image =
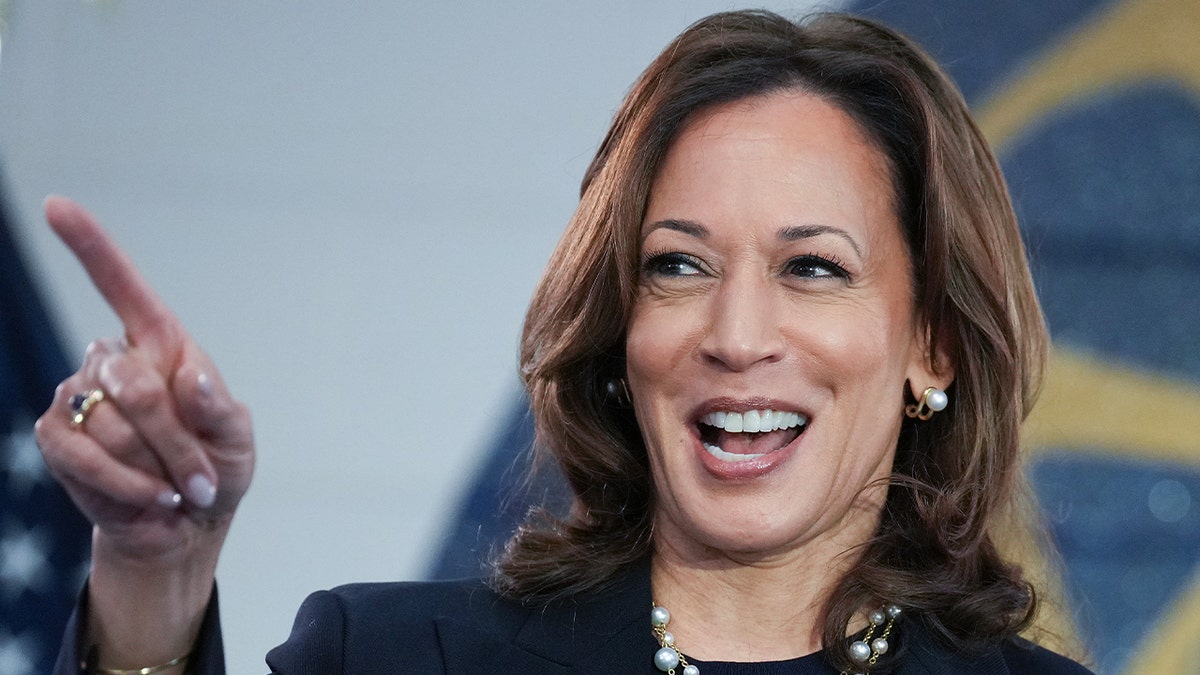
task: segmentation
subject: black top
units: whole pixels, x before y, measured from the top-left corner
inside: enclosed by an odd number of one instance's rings
[[[288,641],[267,653],[270,672],[284,675],[342,673],[393,673],[446,674],[511,673],[524,675],[633,673],[661,675],[651,662],[658,645],[649,626],[650,584],[648,567],[632,570],[606,590],[546,606],[528,606],[497,595],[482,580],[357,584],[312,594],[301,606]],[[1023,641],[1004,642],[979,655],[957,654],[936,642],[913,616],[904,616],[895,631],[895,667],[887,675],[1087,675],[1090,671],[1066,658]],[[189,672],[199,675],[225,674],[215,590],[190,661]],[[752,664],[703,664],[702,675],[833,674],[818,653],[789,661]],[[78,675],[81,661],[88,656],[78,621],[87,611],[82,600],[68,626],[54,675]],[[872,669],[878,675],[888,671]]]
[[[974,662],[968,657],[953,654],[935,643],[921,623],[914,618],[905,616],[899,619],[889,639],[889,657],[863,671],[879,675],[917,673],[967,673],[988,672],[1020,674],[1060,673],[1074,675],[1089,673],[1087,669],[1066,658],[1023,640],[1006,641],[998,646],[999,656],[1006,670],[987,670],[985,665],[994,661],[990,652],[980,656],[978,662]],[[812,654],[787,660],[764,662],[704,662],[688,656],[688,662],[699,667],[702,675],[837,675],[841,672],[827,662],[823,650]],[[955,670],[958,663],[966,664],[977,663],[968,670]],[[862,639],[861,633],[850,639]],[[942,661],[945,656],[950,656],[950,661]],[[677,675],[683,670],[676,669]]]
[[[827,675],[837,672],[826,663],[821,652],[789,660],[755,663],[733,662],[704,662],[689,658],[689,662],[699,667],[702,675]]]

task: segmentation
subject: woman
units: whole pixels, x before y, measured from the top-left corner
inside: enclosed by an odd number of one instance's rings
[[[1020,569],[1000,556],[995,536],[1019,489],[1017,429],[1036,396],[1046,338],[1012,209],[995,162],[956,91],[937,67],[907,39],[868,21],[829,14],[799,26],[765,11],[719,14],[692,25],[658,57],[629,93],[584,180],[581,203],[538,286],[526,320],[521,361],[544,455],[556,461],[576,495],[568,514],[534,516],[514,535],[489,580],[422,584],[363,584],[312,595],[301,609],[290,639],[267,656],[274,672],[425,672],[1084,673],[1083,667],[1015,637],[1031,623],[1037,600]],[[219,550],[254,465],[249,415],[227,392],[213,366],[93,221],[75,205],[48,200],[47,217],[126,325],[127,341],[98,341],[37,425],[47,462],[96,526],[92,576],[58,664],[61,672],[222,672],[214,577]]]

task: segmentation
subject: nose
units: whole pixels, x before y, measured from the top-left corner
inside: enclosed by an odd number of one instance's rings
[[[748,279],[736,279],[726,278],[716,291],[709,306],[708,329],[700,344],[701,356],[708,362],[730,371],[738,372],[747,370],[758,364],[774,362],[784,358],[785,346],[778,303],[779,299],[770,284]]]

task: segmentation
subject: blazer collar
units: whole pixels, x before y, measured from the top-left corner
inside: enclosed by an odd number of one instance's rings
[[[526,616],[515,634],[509,637],[489,631],[477,623],[446,617],[436,619],[436,629],[448,672],[493,672],[606,674],[611,673],[656,673],[652,659],[658,645],[650,629],[649,614],[651,607],[649,561],[631,569],[601,590],[547,605],[525,607]]]
[[[621,576],[603,589],[531,611],[529,617],[515,638],[515,644],[527,651],[557,663],[574,666],[578,673],[648,672],[653,668],[652,657],[658,646],[650,629],[649,612],[651,608],[650,565],[648,559]]]

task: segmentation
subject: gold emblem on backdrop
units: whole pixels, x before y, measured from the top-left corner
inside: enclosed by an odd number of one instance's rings
[[[998,150],[1037,120],[1056,109],[1096,95],[1147,80],[1171,81],[1200,98],[1200,3],[1195,0],[1125,0],[1060,38],[998,87],[976,113],[981,128]],[[1101,452],[1200,467],[1200,386],[1057,346],[1052,353],[1042,396],[1025,429],[1025,443],[1032,456],[1049,447],[1077,452]],[[1144,637],[1124,675],[1200,672],[1200,650],[1194,640],[1200,632],[1200,571],[1170,607],[1165,608],[1156,628]]]

